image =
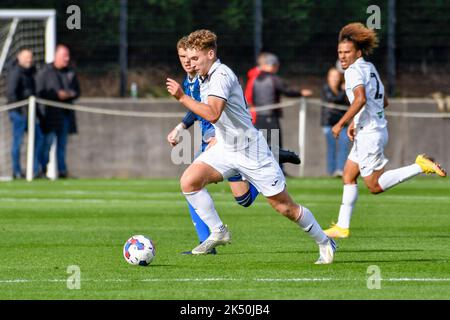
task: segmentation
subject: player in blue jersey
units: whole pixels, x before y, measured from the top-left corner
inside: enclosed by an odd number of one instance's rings
[[[208,121],[189,111],[180,123],[171,131],[167,137],[168,142],[173,146],[177,145],[180,131],[187,129],[194,124],[195,121],[199,121],[201,126],[202,136],[201,152],[205,151],[210,146],[215,144],[215,131],[213,125]],[[198,77],[196,73],[190,65],[190,61],[187,57],[186,50],[186,45],[187,37],[184,37],[177,42],[177,50],[181,65],[187,74],[183,84],[183,89],[185,94],[200,102],[200,85]],[[256,198],[259,192],[251,183],[242,179],[241,175],[237,175],[229,178],[230,187],[237,203],[245,207],[250,206]],[[190,214],[198,235],[200,243],[206,240],[210,236],[210,231],[207,225],[200,218],[193,207],[188,203]],[[215,247],[210,253],[216,254]],[[189,255],[190,251],[184,253]]]

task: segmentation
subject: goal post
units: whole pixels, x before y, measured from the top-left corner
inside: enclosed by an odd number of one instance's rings
[[[6,103],[6,80],[7,66],[14,60],[17,53],[23,48],[28,48],[33,51],[35,59],[35,64],[38,70],[46,63],[50,63],[54,60],[54,56],[56,45],[56,10],[52,9],[0,9],[0,99]],[[0,176],[4,176],[11,174],[10,155],[11,143],[12,139],[11,132],[11,127],[6,111],[0,114],[0,147],[1,151],[0,160]],[[26,166],[26,176],[28,181],[33,180],[33,161],[30,160],[34,152],[30,147],[34,148],[34,137],[34,129],[29,126],[27,135],[28,141],[25,145],[27,157]],[[56,178],[56,157],[55,148],[53,145],[50,157],[47,174],[48,178]],[[28,112],[28,124],[34,123],[35,112]]]
[[[56,10],[52,9],[38,10],[33,9],[27,10],[28,9],[20,10],[8,10],[0,9],[0,20],[12,20],[12,24],[17,23],[21,21],[32,20],[43,20],[45,24],[45,62],[48,63],[52,62],[54,59],[54,55],[56,44]],[[3,53],[3,47],[2,49],[2,55]],[[1,74],[1,68],[0,71]]]

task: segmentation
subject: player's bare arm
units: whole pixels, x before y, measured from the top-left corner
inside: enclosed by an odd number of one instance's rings
[[[384,109],[388,107],[389,105],[388,99],[387,98],[385,94],[384,97]]]
[[[226,105],[226,101],[220,98],[212,96],[208,97],[208,104],[202,103],[195,100],[185,94],[184,93],[179,83],[172,79],[168,78],[166,84],[168,92],[173,96],[188,109],[209,122],[214,123],[219,119]]]
[[[179,141],[178,137],[180,132],[185,129],[186,129],[186,126],[181,122],[174,128],[170,131],[167,137],[167,140],[172,147],[173,147],[177,145]]]
[[[217,140],[216,137],[212,137],[210,138],[205,142],[208,142],[208,144],[205,150],[205,151],[207,150],[216,144],[217,144]]]
[[[353,102],[347,111],[337,124],[332,128],[332,132],[335,138],[339,137],[339,135],[344,126],[359,112],[366,103],[365,88],[362,84],[353,90],[355,98]]]
[[[353,143],[356,134],[354,122],[354,120],[352,120],[352,121],[348,127],[347,130],[347,135],[351,142],[352,141]]]

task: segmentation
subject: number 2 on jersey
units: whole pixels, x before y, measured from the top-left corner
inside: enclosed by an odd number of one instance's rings
[[[371,78],[374,78],[376,82],[376,92],[374,98],[375,99],[382,99],[384,95],[379,93],[380,88],[380,84],[378,79],[375,73],[371,73]]]

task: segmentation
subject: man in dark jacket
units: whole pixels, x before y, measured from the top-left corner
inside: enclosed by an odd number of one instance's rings
[[[80,96],[80,89],[78,80],[74,70],[69,67],[70,59],[70,51],[65,45],[58,45],[56,49],[54,62],[47,65],[38,73],[36,81],[38,97],[59,102],[67,103],[71,103]],[[44,115],[41,126],[45,136],[42,154],[42,165],[46,169],[48,164],[50,148],[56,137],[57,143],[56,151],[57,155],[58,176],[61,178],[67,178],[68,172],[66,162],[66,151],[68,136],[69,133],[76,133],[76,128],[75,111],[48,106],[44,106]]]
[[[27,49],[21,49],[17,55],[17,57],[8,73],[7,80],[7,97],[8,103],[18,102],[26,99],[35,94],[35,84],[34,80],[35,68],[33,64],[33,54],[31,50]],[[21,151],[21,146],[24,134],[27,128],[28,117],[27,112],[28,106],[23,106],[9,111],[9,115],[12,125],[12,147],[11,151],[13,167],[13,176],[15,179],[24,177],[21,167],[20,155]],[[38,157],[41,147],[43,138],[39,125],[36,125],[35,134],[34,171],[36,177],[39,173],[39,164]]]
[[[265,53],[261,61],[260,72],[253,84],[253,101],[256,113],[256,118],[255,127],[259,129],[267,130],[267,140],[269,147],[273,147],[272,144],[276,144],[276,141],[272,142],[272,130],[278,130],[279,136],[278,146],[279,148],[281,158],[283,150],[282,149],[282,139],[280,123],[279,119],[282,115],[282,109],[258,110],[261,107],[279,103],[282,95],[292,97],[310,96],[313,93],[308,89],[300,89],[296,90],[289,88],[281,78],[276,75],[280,64],[277,56],[271,53]]]

